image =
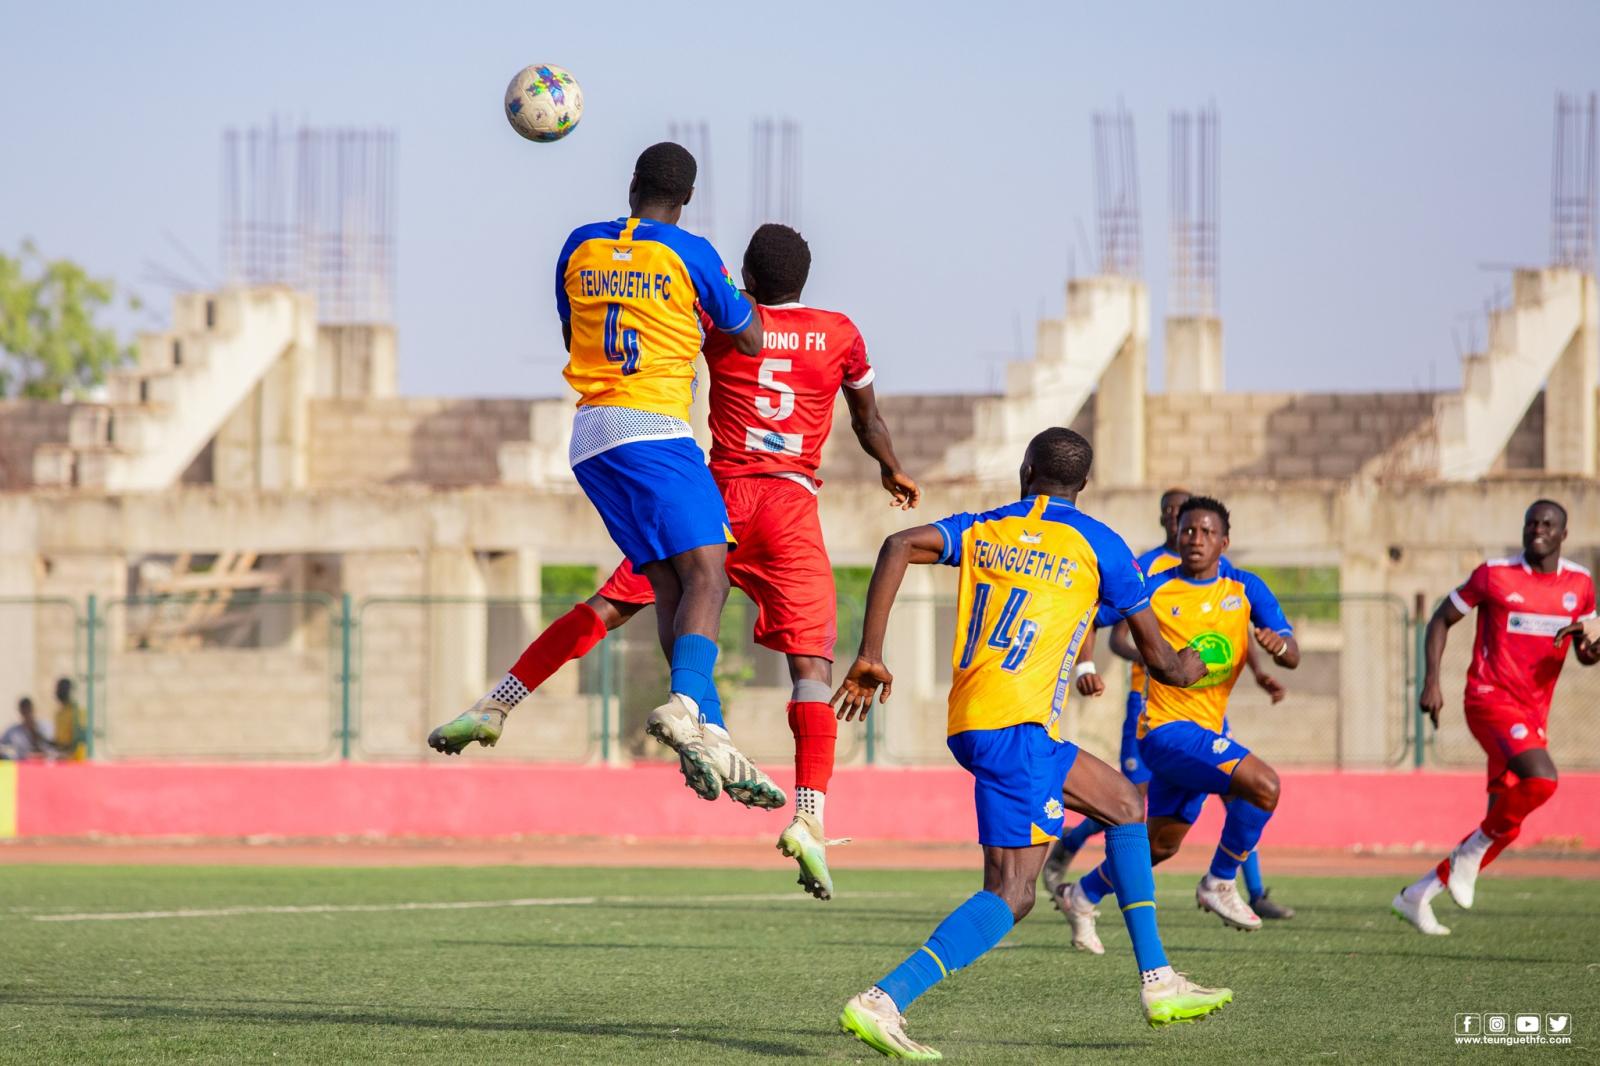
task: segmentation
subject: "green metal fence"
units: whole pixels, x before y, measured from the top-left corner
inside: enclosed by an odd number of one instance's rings
[[[420,760],[430,728],[465,708],[499,679],[528,642],[571,605],[571,598],[511,599],[289,595],[237,592],[202,596],[0,599],[0,678],[8,682],[10,700],[30,694],[48,724],[56,679],[71,678],[87,715],[91,756],[101,758]],[[1458,625],[1443,664],[1447,706],[1437,735],[1416,712],[1423,623],[1395,596],[1286,597],[1282,602],[1299,634],[1304,661],[1292,674],[1271,666],[1290,694],[1275,707],[1246,675],[1233,692],[1229,715],[1236,735],[1278,766],[1477,767],[1483,758],[1458,713],[1472,632]],[[566,762],[662,759],[667,755],[643,734],[644,717],[667,689],[667,670],[648,607],[584,659],[561,668],[518,712],[499,746],[474,757]],[[867,723],[840,723],[840,763],[945,764],[945,704],[956,621],[953,598],[907,596],[896,605],[885,655],[897,681],[891,703],[875,707]],[[754,606],[735,592],[724,615],[718,676],[728,721],[742,747],[759,761],[783,763],[793,751],[784,711],[790,687],[785,658],[753,644]],[[1575,769],[1600,768],[1600,687],[1600,671],[1572,667],[1558,685],[1550,745],[1559,765]],[[1072,696],[1064,722],[1069,736],[1103,756],[1114,757],[1119,746],[1126,675],[1102,643],[1096,656],[1110,691],[1099,701]],[[840,598],[837,682],[854,655],[863,606],[858,593]]]

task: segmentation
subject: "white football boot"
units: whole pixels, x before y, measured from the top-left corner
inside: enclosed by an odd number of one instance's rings
[[[1079,883],[1072,882],[1062,887],[1057,896],[1057,906],[1070,925],[1072,946],[1076,949],[1095,955],[1102,955],[1106,952],[1096,930],[1096,919],[1099,913],[1095,905],[1086,898]]]
[[[1392,912],[1399,918],[1413,925],[1420,933],[1437,936],[1448,935],[1451,930],[1439,922],[1433,912],[1430,901],[1420,897],[1414,899],[1408,896],[1406,890],[1401,890],[1391,901]]]
[[[1207,873],[1196,887],[1197,907],[1215,914],[1228,926],[1245,931],[1255,931],[1261,928],[1262,920],[1238,893],[1235,880],[1222,880]]]

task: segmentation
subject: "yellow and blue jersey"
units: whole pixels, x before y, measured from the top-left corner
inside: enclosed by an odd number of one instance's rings
[[[1178,566],[1181,558],[1177,553],[1169,550],[1162,544],[1148,550],[1136,557],[1142,572],[1147,579]],[[1130,670],[1129,694],[1143,694],[1149,678],[1141,663],[1133,663]]]
[[[1150,607],[1158,620],[1163,638],[1174,647],[1194,647],[1207,666],[1207,675],[1189,688],[1175,688],[1150,679],[1138,733],[1141,738],[1159,726],[1176,721],[1189,721],[1220,735],[1226,718],[1228,698],[1244,663],[1254,627],[1267,627],[1287,638],[1294,634],[1274,594],[1256,574],[1235,567],[1225,558],[1219,561],[1217,578],[1202,582],[1185,577],[1180,569],[1172,568],[1150,579],[1147,585]],[[1114,624],[1120,614],[1108,605],[1100,610],[1099,624]]]
[[[1040,495],[979,514],[961,513],[933,523],[944,539],[940,562],[961,568],[952,683],[948,707],[948,733],[952,736],[968,730],[994,730],[1027,723],[1043,725],[1053,740],[1060,740],[1059,720],[1069,694],[1075,657],[1102,600],[1125,616],[1147,606],[1144,581],[1132,553],[1120,536],[1064,499]]]
[[[733,334],[747,327],[754,312],[708,240],[664,222],[627,218],[584,225],[572,232],[561,251],[556,268],[556,298],[559,316],[571,327],[570,359],[563,376],[579,394],[578,406],[628,407],[688,421],[695,377],[694,362],[702,347],[701,308],[717,328]]]

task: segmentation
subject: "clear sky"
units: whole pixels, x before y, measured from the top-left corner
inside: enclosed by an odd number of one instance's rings
[[[0,246],[13,251],[24,237],[133,286],[165,312],[168,290],[144,280],[147,260],[195,276],[167,232],[217,271],[221,130],[278,118],[327,125],[386,125],[398,131],[400,388],[407,394],[559,395],[563,360],[551,293],[554,255],[574,224],[623,214],[631,160],[678,118],[710,122],[720,251],[736,264],[749,228],[749,130],[754,117],[791,117],[804,127],[803,228],[815,255],[807,301],[848,311],[865,333],[885,392],[992,388],[1001,358],[1031,344],[1037,316],[1059,312],[1079,224],[1093,237],[1090,115],[1123,99],[1137,122],[1146,268],[1156,320],[1151,380],[1159,386],[1159,320],[1165,310],[1168,110],[1217,102],[1222,126],[1221,289],[1230,390],[1401,389],[1458,382],[1457,336],[1508,274],[1481,266],[1546,260],[1554,93],[1599,88],[1600,4],[1583,2],[1095,3],[916,3],[814,0],[792,4],[526,3],[97,3],[0,0]],[[500,97],[511,74],[533,61],[567,65],[583,83],[587,109],[579,131],[555,146],[522,142],[503,120]]]

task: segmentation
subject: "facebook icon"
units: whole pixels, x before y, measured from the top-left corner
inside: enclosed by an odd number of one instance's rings
[[[1482,1035],[1481,1014],[1456,1014],[1455,1019],[1455,1034],[1459,1036],[1471,1036]]]

